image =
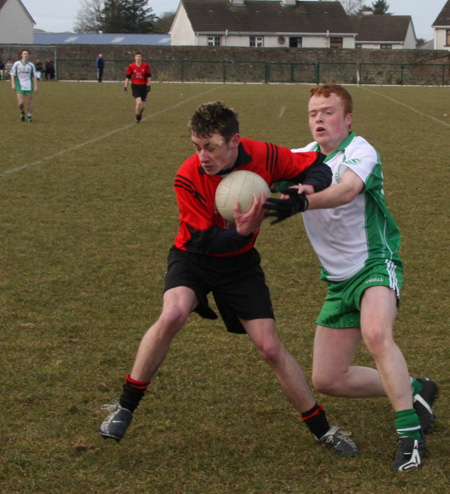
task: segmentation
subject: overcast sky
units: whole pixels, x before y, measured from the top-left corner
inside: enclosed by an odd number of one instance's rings
[[[60,32],[73,31],[77,13],[83,3],[82,0],[22,0],[22,2],[28,10],[36,23],[35,28],[41,29],[50,32]],[[387,0],[390,12],[396,15],[411,15],[412,17],[417,38],[423,38],[427,40],[433,39],[433,30],[431,26],[447,1],[445,0]],[[150,0],[149,5],[155,14],[160,15],[165,12],[175,12],[178,6],[180,0]],[[368,5],[372,5],[375,0],[367,0],[363,2]]]

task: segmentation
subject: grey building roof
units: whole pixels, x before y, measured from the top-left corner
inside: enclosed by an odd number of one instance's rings
[[[147,45],[170,46],[170,34],[135,34],[105,33],[101,34],[97,33],[34,33],[34,44],[43,45],[58,45],[79,44],[102,45]]]
[[[355,39],[356,42],[404,42],[407,34],[408,28],[412,21],[411,16],[372,15],[367,16],[349,16],[354,27],[354,31],[358,33]]]
[[[448,0],[442,9],[432,26],[433,27],[443,27],[450,26],[450,0]]]
[[[354,33],[354,29],[341,3],[334,1],[330,2],[304,1],[297,2],[295,6],[282,6],[281,1],[247,1],[242,5],[231,4],[229,0],[182,0],[183,4],[194,32],[208,33],[223,32],[227,30],[231,33],[325,33],[329,31],[333,33]]]

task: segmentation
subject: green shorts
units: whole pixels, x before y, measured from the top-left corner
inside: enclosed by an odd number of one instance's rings
[[[33,89],[29,90],[22,90],[18,84],[16,87],[16,93],[19,94],[28,95],[33,94]]]
[[[388,260],[371,263],[350,279],[340,282],[333,282],[327,281],[328,291],[326,298],[316,323],[325,327],[338,328],[347,328],[360,327],[360,302],[363,294],[366,289],[373,286],[386,286],[394,290],[399,301],[403,277],[403,266]]]

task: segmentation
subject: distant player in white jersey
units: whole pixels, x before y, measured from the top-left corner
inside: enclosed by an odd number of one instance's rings
[[[351,131],[353,105],[351,96],[345,88],[333,83],[311,88],[308,107],[309,125],[315,141],[303,148],[293,151],[320,151],[328,157],[324,160],[332,170],[333,178],[331,187],[313,194],[307,186],[298,185],[285,190],[281,199],[268,198],[267,210],[280,221],[301,210],[308,237],[322,265],[321,279],[327,282],[328,293],[318,318],[314,346],[312,382],[316,389],[330,395],[351,398],[388,396],[395,413],[395,423],[399,438],[397,449],[391,468],[396,471],[408,471],[419,467],[426,450],[425,434],[432,427],[434,420],[432,407],[436,394],[436,383],[426,378],[410,379],[406,362],[393,337],[393,327],[400,295],[403,265],[398,253],[400,242],[400,232],[385,204],[381,163],[378,153],[366,140]],[[351,365],[351,361],[362,339],[376,364],[377,369]]]
[[[28,122],[32,122],[33,98],[33,93],[37,93],[38,89],[36,73],[36,69],[33,63],[29,61],[30,51],[24,48],[21,52],[21,60],[15,62],[11,70],[11,86],[14,92],[16,90],[18,104],[20,111],[20,117],[21,121],[25,121],[25,98],[28,110],[27,117]]]

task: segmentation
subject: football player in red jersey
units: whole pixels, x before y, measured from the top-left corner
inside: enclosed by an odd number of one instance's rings
[[[215,205],[215,191],[223,177],[235,170],[247,170],[257,173],[265,179],[269,186],[274,182],[285,179],[303,183],[313,191],[319,191],[331,184],[330,168],[323,164],[324,155],[316,152],[294,153],[287,148],[240,137],[237,114],[221,102],[217,101],[198,106],[190,121],[190,131],[195,154],[186,160],[177,173],[174,184],[179,208],[179,229],[168,257],[168,269],[165,281],[162,311],[158,319],[146,332],[139,347],[132,370],[126,377],[120,401],[104,407],[110,413],[100,426],[100,433],[105,438],[122,439],[147,388],[166,356],[173,339],[193,311],[208,319],[216,319],[217,315],[208,305],[208,294],[212,293],[227,330],[233,333],[246,333],[255,345],[261,356],[272,368],[285,394],[297,410],[317,441],[341,456],[356,456],[357,446],[336,426],[330,427],[322,406],[317,404],[301,367],[280,341],[276,327],[271,299],[258,253],[254,245],[266,213],[264,193],[258,198],[255,194],[252,208],[246,213],[241,213],[237,202],[234,211],[234,223],[227,222],[220,215]],[[302,207],[294,207],[290,214],[301,211]]]
[[[136,107],[135,105],[136,119],[136,123],[140,123],[144,111],[146,106],[146,100],[148,92],[151,90],[151,70],[148,64],[142,61],[142,54],[139,52],[135,52],[135,62],[130,64],[127,69],[126,73],[124,91],[127,92],[128,84],[131,80],[132,94],[135,99]]]

